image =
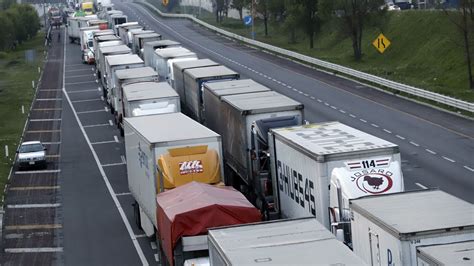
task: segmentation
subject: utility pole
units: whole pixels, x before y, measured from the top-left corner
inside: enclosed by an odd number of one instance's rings
[[[45,0],[43,0],[43,12],[44,22],[44,26],[45,32],[47,32],[46,17],[46,8],[45,4],[46,6]]]
[[[255,13],[254,15],[255,11],[254,2],[256,0],[251,0],[251,8],[252,24],[252,39],[255,40],[255,36],[254,23]]]

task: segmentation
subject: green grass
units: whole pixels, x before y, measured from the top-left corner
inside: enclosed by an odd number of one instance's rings
[[[12,165],[15,152],[21,136],[34,93],[31,81],[35,79],[35,85],[39,78],[38,67],[43,67],[44,35],[39,33],[36,37],[18,46],[16,50],[0,53],[0,113],[2,116],[0,126],[0,200],[3,195],[3,188],[7,180],[10,169]],[[35,57],[33,62],[26,62],[25,57],[25,51],[30,50],[35,50]],[[9,150],[10,158],[6,158],[4,148],[8,144]],[[22,104],[25,109],[25,114],[22,114],[21,109]]]
[[[363,59],[358,62],[354,60],[352,47],[350,39],[338,32],[336,22],[326,23],[316,37],[315,42],[315,48],[309,50],[309,42],[302,32],[297,32],[296,43],[290,43],[288,34],[280,23],[272,22],[269,28],[269,36],[265,37],[263,23],[259,20],[255,20],[255,30],[257,40],[327,61],[345,66],[392,80],[474,103],[474,90],[469,89],[468,84],[467,70],[461,36],[454,25],[442,11],[425,12],[421,11],[404,11],[402,12],[389,12],[382,26],[383,30],[377,27],[366,27],[363,36]],[[227,18],[220,24],[216,23],[215,16],[207,12],[202,12],[200,19],[213,25],[246,37],[250,37],[250,28],[243,25],[241,21]],[[372,45],[372,41],[382,32],[391,42],[391,46],[381,55]],[[179,13],[184,13],[184,8],[177,7],[172,12]],[[187,13],[197,14],[197,10],[186,7]],[[155,0],[149,1],[157,7],[162,6]]]

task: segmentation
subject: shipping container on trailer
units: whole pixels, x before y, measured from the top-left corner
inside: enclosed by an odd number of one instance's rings
[[[181,101],[184,102],[183,100],[185,96],[184,89],[184,71],[188,69],[196,68],[200,68],[214,66],[218,66],[221,65],[209,59],[199,59],[197,60],[177,62],[173,65],[173,76],[171,80],[171,86],[177,91],[181,98]]]
[[[161,80],[166,80],[170,79],[170,75],[172,75],[172,71],[171,69],[172,65],[170,65],[171,60],[187,61],[192,60],[197,60],[197,55],[193,52],[185,48],[181,47],[170,47],[172,48],[156,49],[154,54],[153,54],[155,62],[155,68],[159,75]]]
[[[99,48],[100,52],[100,55],[98,69],[98,76],[104,89],[105,92],[107,88],[106,86],[107,82],[106,77],[107,79],[106,70],[106,63],[105,58],[109,56],[120,55],[131,54],[131,50],[128,46],[121,44],[122,45],[108,46]],[[104,96],[105,98],[105,93]]]
[[[125,26],[119,26],[119,32],[118,36],[120,36],[121,40],[125,43],[123,44],[128,44],[129,42],[128,36],[128,32],[131,30],[138,29],[143,29],[143,26],[142,26],[137,23],[138,24],[134,24]]]
[[[398,145],[392,143],[338,122],[325,122],[284,128],[272,129],[268,135],[273,193],[275,200],[275,209],[282,218],[297,218],[309,216],[313,216],[342,240],[349,245],[351,241],[350,227],[349,200],[369,195],[379,195],[404,191],[404,185],[401,167],[401,158]]]
[[[155,33],[150,33],[138,34],[134,36],[133,44],[131,49],[143,59],[143,48],[145,43],[148,42],[156,41],[161,40],[161,35],[157,33],[153,32]]]
[[[115,32],[117,36],[121,37],[121,34],[120,36],[122,29],[122,28],[130,26],[136,26],[141,27],[138,22],[134,22],[136,21],[132,22],[128,22],[117,25],[117,26],[114,32]]]
[[[313,218],[303,218],[305,219],[284,220],[225,227],[208,230],[209,255],[210,266],[251,265],[367,265],[348,248],[339,241],[322,225]]]
[[[153,235],[157,225],[157,219],[156,215],[157,207],[156,195],[165,191],[194,181],[211,184],[218,184],[222,182],[222,149],[220,136],[202,125],[181,113],[168,113],[164,114],[124,118],[125,145],[127,164],[127,169],[129,189],[136,202],[135,215],[139,221],[138,225],[142,227],[148,237]]]
[[[97,44],[97,47],[94,47],[95,57],[96,61],[95,59],[96,68],[95,70],[97,75],[98,74],[99,74],[98,77],[100,77],[100,67],[101,52],[101,48],[106,47],[121,45],[124,43],[120,40],[116,40],[114,41],[109,41],[101,42]]]
[[[207,82],[226,81],[240,79],[240,74],[224,66],[209,66],[211,67],[197,68],[192,68],[184,70],[183,74],[184,76],[184,99],[182,99],[183,105],[190,116],[196,119],[197,121],[202,122],[202,86]]]
[[[417,266],[445,266],[452,265],[465,266],[472,265],[474,260],[474,241],[463,241],[465,242],[460,242],[445,244],[441,244],[422,246],[417,247]]]
[[[112,100],[111,95],[115,95],[114,91],[115,78],[114,71],[121,69],[128,69],[135,68],[144,67],[143,60],[134,54],[122,54],[120,55],[106,56],[104,61],[106,69],[105,68],[106,81],[107,89],[104,98],[106,98],[109,104],[113,105],[112,104],[111,101]],[[114,107],[112,106],[111,113],[114,113]]]
[[[203,123],[204,125],[222,135],[222,132],[218,132],[223,128],[218,128],[223,119],[221,115],[224,110],[222,108],[222,97],[231,95],[270,91],[271,90],[267,87],[250,79],[242,79],[240,80],[236,80],[216,82],[204,83],[203,92]]]
[[[153,68],[156,69],[156,59],[154,54],[156,49],[161,49],[175,47],[181,47],[181,44],[178,42],[170,40],[160,40],[158,41],[153,41],[147,42],[144,44],[143,51],[143,60],[145,61],[145,65]]]
[[[350,200],[351,220],[351,227],[354,253],[364,260],[368,264],[377,265],[381,264],[396,265],[417,265],[417,247],[444,244],[474,240],[474,227],[473,204],[467,202],[440,190],[422,190],[408,192],[366,197]]]
[[[128,37],[127,38],[127,44],[128,46],[133,49],[133,43],[135,35],[151,33],[155,33],[154,32],[153,30],[137,29],[132,29],[127,32]]]

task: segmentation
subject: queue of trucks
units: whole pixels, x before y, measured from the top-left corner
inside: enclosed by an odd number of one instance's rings
[[[425,265],[437,260],[455,259],[457,245],[473,247],[474,239],[474,221],[471,204],[438,190],[405,192],[399,146],[336,121],[310,123],[305,120],[303,104],[250,79],[242,79],[239,73],[209,59],[201,58],[174,40],[163,40],[160,34],[144,28],[136,22],[114,21],[117,16],[125,17],[120,11],[110,10],[98,14],[98,19],[108,22],[109,29],[94,28],[87,44],[93,53],[97,76],[117,125],[124,137],[129,189],[135,200],[134,209],[135,221],[148,237],[156,236],[160,260],[163,265],[185,265],[310,264]],[[446,251],[444,259],[436,255],[437,249]],[[468,258],[472,252],[463,254]]]

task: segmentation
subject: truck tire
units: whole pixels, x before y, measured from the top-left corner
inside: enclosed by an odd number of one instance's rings
[[[134,219],[136,224],[138,228],[138,229],[143,230],[141,226],[141,222],[139,206],[138,202],[135,201],[132,205],[134,210]]]

